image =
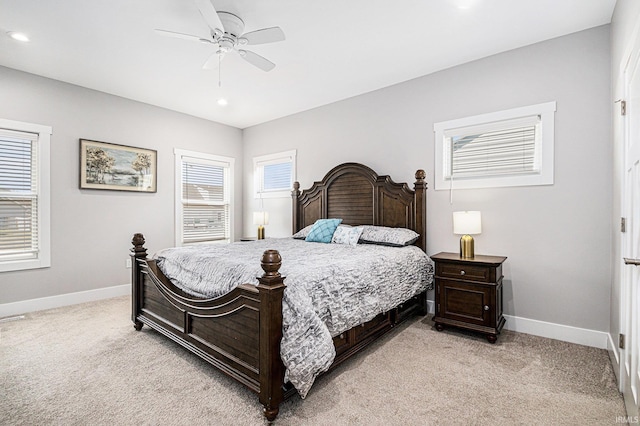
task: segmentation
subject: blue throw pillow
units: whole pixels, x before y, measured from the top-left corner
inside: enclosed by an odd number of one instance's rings
[[[314,224],[309,233],[305,239],[305,241],[309,242],[313,242],[330,243],[333,235],[335,231],[338,226],[342,221],[342,219],[318,219]]]

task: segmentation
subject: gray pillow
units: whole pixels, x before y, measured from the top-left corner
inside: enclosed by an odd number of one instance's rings
[[[358,243],[372,244],[401,247],[413,244],[420,236],[412,230],[405,228],[393,228],[389,227],[365,225]]]
[[[309,225],[297,232],[292,236],[292,238],[297,239],[306,239],[306,238],[310,232],[313,226],[313,224],[311,225]]]

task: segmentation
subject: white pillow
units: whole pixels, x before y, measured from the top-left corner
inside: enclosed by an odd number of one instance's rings
[[[359,239],[363,231],[363,227],[353,227],[344,225],[340,225],[335,231],[333,235],[331,243],[349,245],[353,246],[357,245]]]

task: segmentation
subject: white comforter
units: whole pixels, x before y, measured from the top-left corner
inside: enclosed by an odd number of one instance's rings
[[[263,275],[260,265],[261,254],[268,249],[277,249],[282,257],[281,274],[286,277],[283,301],[283,336],[281,344],[281,356],[287,370],[286,377],[304,398],[318,375],[329,368],[335,356],[332,337],[387,311],[432,286],[433,266],[431,260],[418,247],[410,246],[400,248],[366,244],[350,245],[313,243],[288,238],[228,244],[212,244],[166,249],[155,254],[159,267],[172,282],[186,292],[197,296],[216,297],[226,293],[241,283],[257,284],[256,277]]]

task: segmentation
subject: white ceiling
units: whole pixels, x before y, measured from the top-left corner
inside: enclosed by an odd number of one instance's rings
[[[155,28],[203,36],[210,33],[192,0],[0,0],[0,65],[32,73],[243,128],[361,94],[483,57],[610,22],[616,0],[241,0],[211,0],[216,10],[232,12],[244,19],[246,31],[279,25],[287,36],[284,42],[246,47],[277,64],[271,72],[260,71],[234,54],[226,55],[221,68],[222,86],[218,88],[218,71],[201,69],[215,46],[158,35]],[[30,43],[20,43],[4,35],[8,31],[22,31],[30,37]],[[228,97],[229,104],[224,107],[217,105],[217,98]]]

